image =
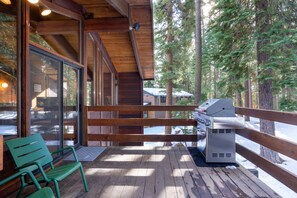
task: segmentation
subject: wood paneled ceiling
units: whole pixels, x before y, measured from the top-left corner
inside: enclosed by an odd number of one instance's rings
[[[98,34],[108,53],[114,66],[118,72],[139,72],[140,76],[145,80],[154,79],[154,73],[153,38],[153,32],[152,5],[151,0],[74,0],[63,3],[64,1],[52,0],[53,3],[66,9],[64,12],[70,7],[77,13],[79,11],[84,22],[85,32]],[[43,19],[37,23],[36,31],[44,37],[46,41],[56,44],[62,41],[66,48],[58,47],[54,47],[56,51],[66,56],[78,59],[78,35],[72,34],[77,31],[78,25],[78,21],[65,17],[59,17],[57,13],[48,18]],[[137,22],[141,25],[139,31],[129,30],[129,26]],[[88,56],[89,67],[93,64],[90,56]],[[78,14],[77,18],[81,17]],[[87,44],[89,49],[89,44]]]

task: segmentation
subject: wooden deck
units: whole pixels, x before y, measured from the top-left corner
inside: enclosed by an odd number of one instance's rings
[[[213,197],[280,197],[271,189],[248,171],[242,167],[237,167],[236,169],[207,167],[197,167],[193,161],[187,149],[183,147],[109,147],[106,151],[93,162],[83,162],[83,164],[89,187],[89,192],[85,193],[79,172],[75,173],[60,183],[61,195],[66,198],[83,197],[95,198],[96,197],[105,198],[123,197],[121,198],[133,197],[137,198],[144,197],[166,197],[170,198],[179,197],[203,197],[201,198]]]

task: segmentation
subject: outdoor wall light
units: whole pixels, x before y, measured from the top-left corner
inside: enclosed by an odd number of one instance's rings
[[[130,26],[129,29],[131,32],[134,28],[135,31],[138,31],[140,28],[140,24],[137,22],[132,25],[134,26]]]
[[[46,16],[50,14],[51,12],[51,10],[46,7],[42,6],[40,6],[40,11],[42,16]]]
[[[11,1],[9,0],[0,0],[3,4],[10,5],[11,3]]]
[[[27,1],[33,4],[36,4],[40,1],[38,0],[29,0]]]
[[[5,82],[1,83],[1,85],[2,88],[7,88],[8,86],[9,85]]]
[[[41,14],[42,16],[46,16],[50,14],[51,12],[51,10],[45,6],[39,5],[38,2],[39,4],[39,0],[28,0],[28,2],[31,2],[29,3],[34,4],[38,6]]]

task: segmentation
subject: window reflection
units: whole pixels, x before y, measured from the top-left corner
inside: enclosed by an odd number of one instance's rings
[[[63,94],[64,116],[64,135],[65,139],[71,139],[69,140],[64,141],[64,145],[74,145],[79,142],[78,141],[78,114],[79,116],[78,109],[78,70],[70,67],[71,66],[65,65],[64,64],[63,75]]]
[[[46,141],[46,143],[54,149],[60,148],[60,118],[60,104],[61,98],[59,88],[58,74],[60,62],[57,61],[43,55],[35,53],[31,51],[30,54],[30,91],[31,105],[30,109],[31,115],[31,119],[30,134],[40,133]]]
[[[17,103],[17,39],[16,41],[17,35],[16,8],[15,1],[11,1],[11,5],[0,4],[0,135],[17,135],[17,113],[16,109]]]
[[[104,92],[103,94],[104,98],[104,102],[103,100],[104,105],[112,105],[112,74],[110,70],[104,60],[103,69],[103,78]]]

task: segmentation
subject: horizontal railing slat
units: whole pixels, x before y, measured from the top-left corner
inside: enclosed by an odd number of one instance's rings
[[[88,111],[194,111],[197,106],[150,106],[132,105],[121,105],[117,106],[89,106],[87,107]]]
[[[297,113],[283,112],[270,110],[256,109],[251,109],[239,107],[237,107],[236,106],[235,111],[237,114],[249,116],[258,118],[263,119],[280,122],[295,125],[297,125]]]
[[[267,172],[272,176],[290,188],[296,192],[297,192],[297,177],[295,174],[291,173],[283,168],[258,155],[258,154],[238,144],[236,144],[236,149],[237,153],[238,153],[262,169]]]
[[[275,151],[283,154],[296,160],[297,160],[297,144],[293,142],[287,140],[281,139],[277,137],[254,130],[246,128],[245,129],[241,129],[237,130],[236,131],[237,134],[262,145]]]
[[[149,119],[137,118],[114,118],[112,119],[89,119],[88,122],[88,126],[196,126],[197,122],[193,119],[153,119],[147,118]]]
[[[167,135],[152,135],[134,134],[89,134],[89,141],[105,141],[124,142],[181,142],[196,142],[197,140],[197,135],[171,135],[173,134]]]

